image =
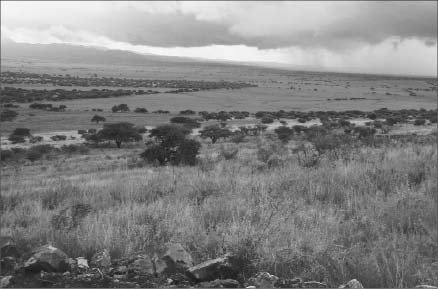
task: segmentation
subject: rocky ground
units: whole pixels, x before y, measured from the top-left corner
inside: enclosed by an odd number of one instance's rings
[[[31,287],[102,288],[154,288],[158,287],[177,288],[306,288],[330,288],[330,284],[313,281],[305,281],[300,278],[285,279],[276,277],[267,272],[260,272],[246,280],[242,279],[236,257],[230,254],[195,265],[191,256],[179,243],[171,244],[161,258],[157,254],[151,255],[139,253],[123,259],[112,260],[107,249],[96,252],[90,260],[80,257],[74,259],[69,257],[62,251],[48,244],[35,249],[30,258],[22,259],[13,239],[9,237],[1,237],[1,288]],[[338,288],[363,288],[359,281],[353,279]],[[437,288],[432,286],[421,285],[417,288]]]

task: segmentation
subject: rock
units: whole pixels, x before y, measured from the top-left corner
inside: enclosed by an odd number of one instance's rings
[[[248,286],[244,288],[250,289],[253,289],[257,287],[254,286]]]
[[[269,274],[268,272],[258,272],[255,277],[250,278],[248,281],[248,285],[253,286],[257,288],[274,288],[274,286],[277,282],[279,279],[277,276]]]
[[[220,279],[216,279],[216,280],[208,282],[201,282],[199,285],[199,287],[206,288],[237,288],[240,286],[239,282],[233,279],[226,279],[222,280]]]
[[[279,288],[300,288],[304,287],[304,285],[302,279],[298,278],[290,279],[286,279],[280,278],[274,285],[274,287]]]
[[[347,282],[347,283],[340,286],[339,288],[346,288],[359,289],[364,288],[361,283],[357,280],[355,279],[353,279]]]
[[[177,243],[170,245],[168,249],[165,254],[160,259],[165,263],[157,262],[155,263],[159,263],[160,271],[169,274],[186,271],[189,267],[193,266],[193,261],[191,255],[183,248],[181,244]],[[160,268],[164,266],[166,268]],[[158,268],[157,271],[158,274]]]
[[[106,249],[104,249],[97,252],[92,256],[90,264],[95,267],[97,267],[101,269],[108,269],[111,265],[111,258],[108,250]]]
[[[12,237],[8,236],[0,236],[0,254],[2,258],[7,257],[13,257],[17,258],[19,257],[19,253],[15,242]]]
[[[438,287],[430,285],[425,285],[425,284],[423,285],[418,285],[414,288],[418,288],[433,289],[438,289]]]
[[[33,255],[25,262],[24,267],[25,271],[28,272],[38,273],[42,271],[51,272],[65,272],[68,268],[67,260],[68,256],[62,251],[50,245],[45,245],[40,247],[33,251]]]
[[[233,256],[229,254],[222,257],[206,261],[188,269],[188,273],[189,273],[196,279],[202,281],[209,281],[217,279],[235,278],[237,274],[237,269],[233,262]]]
[[[328,288],[327,284],[315,281],[307,281],[309,282],[304,282],[304,288]]]
[[[80,270],[85,270],[89,269],[88,260],[83,257],[80,257],[76,258],[77,265]]]
[[[13,280],[13,276],[5,276],[7,277],[3,277],[0,282],[0,288],[5,288],[11,285]]]
[[[128,265],[127,268],[130,271],[132,271],[140,275],[154,275],[155,273],[155,269],[154,264],[149,256],[145,254],[139,254],[134,257],[134,259],[131,264]]]

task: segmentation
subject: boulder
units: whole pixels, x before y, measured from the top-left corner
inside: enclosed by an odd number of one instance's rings
[[[346,288],[359,289],[364,288],[361,283],[357,280],[355,279],[353,279],[347,282],[347,283],[340,286],[339,288]]]
[[[12,237],[8,236],[0,236],[0,254],[2,258],[5,257],[15,257],[15,258],[19,257],[19,253],[15,242]]]
[[[68,268],[67,260],[68,256],[62,251],[56,248],[51,245],[45,245],[35,249],[32,253],[34,254],[25,262],[24,267],[25,271],[28,272],[38,273],[42,271],[51,272],[65,272]]]
[[[304,286],[302,279],[298,278],[290,279],[286,279],[280,278],[274,285],[275,288],[303,288]]]
[[[155,268],[154,264],[149,256],[145,254],[139,254],[135,256],[134,255],[134,259],[127,267],[128,270],[134,272],[139,275],[154,275],[155,273]]]
[[[276,283],[279,279],[278,277],[267,272],[258,272],[255,277],[250,278],[247,285],[251,286],[255,286],[257,288],[274,288]]]
[[[88,260],[86,258],[82,257],[78,257],[77,259],[76,257],[77,267],[81,270],[85,270],[89,269]]]
[[[223,279],[225,280],[220,279],[216,279],[216,280],[208,282],[201,282],[199,285],[199,287],[204,288],[237,288],[240,286],[239,282],[233,279]]]
[[[181,272],[185,272],[189,267],[193,266],[193,261],[191,255],[183,248],[181,244],[177,243],[169,246],[169,247],[165,254],[159,259],[154,258],[157,273],[171,274]]]
[[[111,265],[111,258],[108,250],[106,249],[104,249],[97,252],[92,256],[90,264],[95,267],[97,267],[101,269],[108,269]]]
[[[0,281],[0,288],[5,288],[9,286],[14,282],[12,282],[13,280],[13,276],[7,276],[3,277]]]
[[[237,268],[233,263],[233,256],[229,254],[225,255],[225,256],[218,258],[206,261],[199,264],[188,269],[188,273],[198,280],[203,281],[211,281],[217,279],[235,278],[238,272]]]

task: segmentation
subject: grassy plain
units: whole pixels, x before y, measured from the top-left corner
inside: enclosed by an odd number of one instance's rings
[[[150,252],[163,250],[169,242],[180,242],[189,250],[197,263],[232,251],[246,260],[243,274],[264,270],[281,277],[301,277],[307,280],[326,281],[333,287],[356,277],[365,287],[412,287],[421,283],[438,286],[437,173],[436,133],[422,142],[420,137],[411,136],[407,142],[389,140],[378,146],[363,144],[338,148],[331,152],[320,155],[317,163],[308,167],[295,149],[305,141],[298,137],[285,146],[268,133],[258,137],[247,137],[246,142],[235,144],[228,140],[213,144],[203,139],[199,163],[193,167],[155,167],[142,161],[138,155],[145,149],[143,144],[126,144],[122,149],[102,148],[83,154],[49,156],[34,162],[27,161],[2,163],[1,170],[1,235],[11,235],[25,252],[49,242],[73,257],[89,257],[99,249],[108,248],[114,259],[141,250]],[[214,111],[244,110],[254,112],[261,110],[360,110],[416,108],[436,109],[436,80],[378,76],[281,71],[269,69],[227,66],[199,67],[181,65],[177,67],[122,67],[77,65],[67,66],[45,63],[3,63],[1,69],[87,76],[93,75],[158,79],[239,80],[255,83],[260,87],[237,90],[221,90],[179,94],[138,95],[120,98],[77,100],[54,103],[67,105],[67,112],[49,112],[29,109],[22,103],[17,120],[2,123],[2,135],[6,135],[17,127],[29,127],[32,133],[62,131],[102,127],[89,122],[94,113],[105,116],[108,122],[129,121],[139,125],[156,125],[165,122],[178,111],[186,109]],[[74,227],[59,226],[56,221],[62,210],[78,204],[89,205],[92,210],[83,216],[77,216],[81,223]],[[124,113],[110,113],[109,108],[124,102],[131,108],[144,107],[150,111],[160,109],[173,111],[171,115]],[[424,90],[415,91],[417,96],[409,96],[408,87]],[[327,100],[346,97],[365,98],[358,100]],[[91,112],[92,108],[102,108],[105,112]],[[227,154],[227,150],[238,150],[237,155]]]

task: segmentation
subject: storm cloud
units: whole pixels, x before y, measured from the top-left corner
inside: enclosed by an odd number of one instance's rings
[[[2,27],[33,27],[48,28],[53,25],[63,25],[69,28],[89,31],[115,40],[133,44],[164,47],[198,47],[212,45],[246,45],[263,49],[295,46],[300,47],[314,47],[332,49],[344,49],[363,44],[377,44],[391,37],[402,39],[418,38],[429,44],[436,43],[437,31],[437,5],[436,1],[416,2],[346,2],[212,2],[208,3],[184,2],[127,2],[92,3],[84,2],[76,2],[74,11],[69,6],[58,3],[54,11],[47,11],[49,4],[39,5],[39,1],[26,6],[26,2],[6,3],[2,9]],[[19,19],[12,14],[8,14],[9,9],[19,11],[24,19]]]

